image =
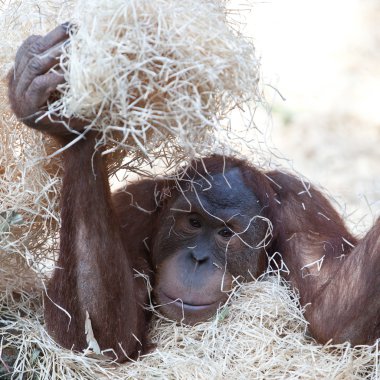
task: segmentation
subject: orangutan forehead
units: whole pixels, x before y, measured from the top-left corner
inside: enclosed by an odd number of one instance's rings
[[[245,184],[242,174],[239,168],[234,168],[224,172],[215,174],[202,178],[198,178],[188,183],[184,192],[183,190],[184,199],[194,205],[200,202],[211,209],[248,209],[259,207],[259,203],[257,198],[253,191]],[[181,204],[181,199],[177,201]]]
[[[219,173],[213,176],[212,180],[208,184],[202,183],[202,196],[207,199],[207,201],[215,206],[224,207],[242,207],[250,205],[252,206],[252,203],[257,203],[257,199],[254,193],[246,184],[239,168],[234,168],[223,173]]]

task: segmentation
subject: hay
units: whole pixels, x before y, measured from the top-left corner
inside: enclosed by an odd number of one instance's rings
[[[221,310],[214,320],[191,327],[180,326],[156,317],[152,325],[151,338],[157,345],[156,349],[138,361],[121,366],[61,349],[54,343],[43,328],[42,307],[40,293],[21,294],[18,299],[12,298],[10,294],[2,294],[0,301],[2,332],[2,342],[0,352],[7,353],[9,367],[13,363],[14,378],[24,375],[28,379],[37,378],[41,380],[48,379],[141,379],[145,378],[186,379],[192,378],[203,379],[247,378],[264,379],[287,378],[298,379],[377,379],[380,370],[378,346],[355,348],[350,348],[348,344],[319,346],[304,335],[307,324],[302,315],[295,295],[274,276],[265,280],[242,285],[236,290],[227,306]]]
[[[128,152],[137,151],[153,157],[162,156],[178,158],[181,151],[187,156],[210,151],[217,141],[221,124],[231,110],[252,100],[258,100],[258,62],[255,57],[253,45],[231,28],[227,21],[224,1],[212,0],[179,1],[175,0],[119,0],[110,2],[106,0],[79,0],[71,16],[74,26],[70,34],[70,43],[64,47],[60,65],[67,82],[59,87],[60,98],[49,105],[48,114],[66,117],[80,117],[89,120],[88,128],[101,131],[100,143],[123,148]]]
[[[45,34],[58,23],[72,19],[78,29],[71,37],[70,49],[66,50],[61,62],[69,81],[69,85],[61,87],[64,97],[49,106],[58,112],[97,112],[81,116],[95,117],[96,128],[103,129],[103,141],[110,144],[109,166],[110,174],[117,173],[120,178],[120,168],[146,174],[153,173],[150,159],[162,157],[161,165],[164,171],[171,170],[186,156],[191,156],[202,144],[205,151],[226,150],[225,144],[216,142],[224,137],[215,133],[226,111],[249,97],[256,97],[257,81],[257,63],[252,45],[239,37],[239,33],[228,25],[224,1],[186,2],[170,0],[155,2],[133,1],[105,2],[42,0],[11,0],[0,3],[0,30],[4,37],[0,42],[0,74],[3,79],[12,67],[17,48],[31,34]],[[0,262],[1,268],[0,287],[9,287],[12,282],[15,288],[34,281],[29,266],[39,276],[45,272],[44,268],[50,265],[57,249],[57,233],[59,226],[59,188],[61,183],[58,172],[59,161],[46,162],[46,157],[56,149],[47,138],[23,127],[10,112],[6,94],[6,83],[2,81],[0,85],[0,186]],[[157,132],[152,133],[150,149],[157,143],[156,148],[150,158],[133,153],[125,160],[128,135],[132,133],[129,127],[146,118],[142,128],[152,123],[158,127],[163,122],[148,117],[150,106],[154,116],[159,102],[149,96],[149,87],[161,86],[162,91],[168,86],[174,86],[164,97],[168,107],[164,117],[176,124],[177,132],[183,127],[187,129],[180,141],[195,142],[188,155],[169,133],[165,125],[166,137],[159,143],[161,137],[153,138]],[[142,86],[148,92],[142,93],[145,109],[133,108],[122,92],[128,90],[133,95]],[[132,39],[140,57],[146,56],[145,64],[138,69],[138,57],[133,61],[130,54],[125,55],[125,49]],[[94,80],[96,91],[112,91],[111,95],[102,97],[104,104],[91,104],[91,99],[99,99],[99,92],[86,93]],[[91,79],[82,85],[84,110],[73,111],[72,107],[75,101],[78,107],[78,87],[89,75]],[[89,32],[92,22],[99,22],[95,26],[104,32],[91,37]],[[113,59],[107,65],[99,59],[106,57],[112,44]],[[124,117],[120,135],[120,125],[115,129],[115,123],[106,124],[114,118]],[[102,83],[99,68],[107,70],[108,81]],[[103,18],[91,18],[90,14],[98,13],[103,3]],[[126,75],[130,77],[134,71],[136,78],[125,88]],[[123,114],[110,112],[121,107],[128,111]],[[146,42],[144,33],[155,41],[155,45]],[[189,94],[190,79],[197,91]],[[242,141],[230,132],[226,138]],[[79,72],[81,66],[89,68],[90,73]],[[109,22],[117,8],[119,16]],[[141,71],[150,73],[148,77],[140,77]],[[157,57],[164,63],[160,66],[155,64]],[[87,64],[91,59],[97,60],[98,64]],[[85,38],[90,39],[88,46],[83,46]],[[152,65],[162,73],[153,73]],[[173,33],[178,27],[184,34]],[[82,43],[83,55],[77,54]],[[141,40],[135,38],[134,33],[140,33]],[[128,12],[135,8],[135,17]],[[120,30],[119,40],[114,30]],[[96,115],[100,108],[104,111],[101,115]],[[106,102],[111,96],[115,102]],[[124,22],[128,27],[119,29]],[[97,59],[90,53],[100,54]],[[158,25],[160,29],[160,39],[157,34]],[[247,103],[246,109],[251,110]]]
[[[47,2],[43,8],[37,1],[5,1],[0,3],[0,29],[2,33],[0,45],[0,160],[0,291],[8,291],[33,288],[46,271],[46,267],[52,267],[55,253],[57,249],[57,234],[59,226],[59,190],[61,181],[58,175],[60,168],[59,160],[46,160],[46,156],[55,150],[54,144],[45,136],[36,133],[28,129],[16,120],[9,108],[5,76],[12,66],[17,48],[29,34],[42,34],[54,25],[58,12],[57,2]]]
[[[108,158],[110,174],[119,173],[121,167],[147,174],[151,169],[150,161],[138,155],[130,155],[125,161],[127,137],[131,132],[129,126],[146,118],[146,123],[161,124],[147,115],[159,104],[149,96],[148,88],[156,86],[174,86],[165,97],[170,100],[165,116],[179,127],[185,127],[186,121],[199,121],[184,134],[188,140],[202,141],[208,151],[214,151],[217,144],[206,146],[215,135],[208,133],[213,127],[218,128],[217,118],[248,95],[250,90],[256,89],[257,63],[254,58],[252,45],[238,38],[238,33],[233,31],[226,21],[226,10],[220,0],[194,3],[169,0],[157,2],[132,1],[114,2],[13,0],[0,3],[0,29],[4,37],[0,42],[0,68],[3,79],[12,66],[16,50],[29,34],[45,34],[58,23],[72,19],[79,29],[71,37],[70,49],[65,51],[61,62],[70,83],[60,89],[65,96],[49,106],[58,112],[91,112],[85,115],[95,118],[96,128],[103,129],[103,142],[108,142],[112,152]],[[60,179],[58,173],[59,161],[48,163],[45,157],[55,150],[47,138],[23,127],[10,112],[7,100],[5,81],[0,86],[0,186],[0,245],[1,283],[8,285],[13,281],[17,289],[27,274],[19,272],[23,267],[27,273],[30,265],[39,276],[57,251],[57,233],[59,226],[58,212]],[[169,171],[185,157],[185,151],[169,135],[158,145],[153,155],[165,157],[161,164]],[[132,107],[122,91],[136,92],[141,86],[145,89],[145,110]],[[145,66],[138,67],[138,57],[133,62],[125,52],[132,39],[140,57],[146,56]],[[159,56],[164,64],[160,66],[161,79],[154,75],[151,67]],[[124,117],[122,131],[115,136],[115,123],[106,124],[116,118]],[[73,104],[79,100],[73,94],[82,96],[85,109],[73,111]],[[91,104],[91,100],[99,99],[99,90],[113,92],[103,98],[103,103]],[[103,33],[91,36],[89,30],[93,22],[99,23],[94,26]],[[99,59],[107,56],[111,45],[113,59],[106,64]],[[134,71],[137,79],[124,88],[126,77],[130,77]],[[155,37],[155,48],[144,42],[148,36]],[[238,90],[245,82],[253,83],[244,93]],[[98,12],[101,4],[104,10],[102,18],[90,17]],[[108,81],[102,83],[102,73],[98,69],[106,69]],[[198,92],[189,94],[190,78]],[[97,92],[88,92],[94,81]],[[125,107],[125,114],[111,111]],[[179,27],[187,36],[173,32]],[[80,72],[80,66],[87,67],[88,73]],[[139,75],[146,71],[150,73],[146,79]],[[99,116],[90,113],[101,110],[105,111]],[[169,156],[162,146],[171,147]],[[117,9],[118,17],[109,22]],[[132,9],[136,9],[135,17],[128,13]],[[136,39],[134,33],[140,33],[141,40]],[[85,38],[90,39],[87,46],[83,46]],[[205,27],[209,32],[201,39]],[[99,63],[89,65],[91,58]],[[169,49],[177,53],[169,57]],[[182,108],[185,113],[181,118],[179,113]],[[126,29],[119,29],[125,21]],[[160,25],[160,39],[156,34]],[[79,46],[84,54],[77,54]],[[111,96],[115,102],[106,102]],[[196,49],[191,45],[197,41]],[[189,103],[186,109],[186,95]],[[100,54],[97,58],[90,54]],[[115,34],[119,30],[119,39]],[[122,140],[116,141],[122,135]]]
[[[52,253],[57,245],[56,236],[59,226],[59,190],[61,181],[58,175],[60,169],[59,160],[41,160],[52,146],[47,138],[28,129],[16,122],[15,118],[7,108],[5,100],[5,85],[0,90],[0,215],[0,289],[8,289],[32,286],[36,280],[34,273],[39,274],[43,272],[44,266],[49,265],[48,258],[53,259]]]
[[[218,119],[230,108],[254,94],[257,84],[257,66],[252,45],[238,37],[238,33],[228,26],[224,2],[213,1],[190,3],[171,0],[156,2],[133,1],[105,2],[42,0],[11,0],[0,3],[0,27],[3,37],[0,42],[0,73],[3,80],[0,84],[0,200],[0,262],[1,268],[0,287],[9,287],[12,283],[17,288],[34,281],[30,268],[40,276],[57,250],[57,233],[59,226],[59,161],[47,161],[46,157],[56,149],[47,138],[25,128],[18,122],[9,109],[4,78],[12,67],[17,48],[29,34],[45,34],[58,23],[72,19],[79,29],[71,37],[70,49],[65,52],[62,63],[70,84],[61,88],[66,95],[50,106],[56,110],[61,102],[65,112],[73,112],[72,106],[81,83],[75,73],[82,65],[90,70],[91,80],[84,83],[81,95],[87,112],[102,109],[104,118],[95,116],[96,128],[102,128],[114,117],[128,117],[122,121],[122,140],[116,141],[114,123],[109,124],[103,132],[103,142],[109,142],[112,152],[109,159],[110,173],[116,173],[122,167],[144,173],[151,172],[150,161],[138,155],[131,155],[124,161],[127,137],[131,132],[128,126],[143,120],[157,126],[163,122],[147,116],[159,103],[149,96],[149,88],[175,86],[164,97],[168,108],[165,117],[176,124],[177,132],[184,126],[189,129],[182,134],[196,147],[202,145],[210,152],[215,150],[217,144],[207,145],[213,139],[223,138],[208,132],[213,128],[218,128]],[[153,155],[165,157],[161,164],[170,170],[185,157],[185,150],[169,136],[160,142],[152,137],[158,145]],[[107,91],[102,85],[112,84],[109,97],[103,97],[104,104],[90,104],[87,91],[94,80],[96,90]],[[127,90],[134,95],[141,85],[147,92],[143,93],[145,110],[131,107],[122,92]],[[130,62],[131,54],[125,55],[125,49],[132,39],[137,52],[146,56],[146,65],[136,69],[138,58]],[[95,26],[106,33],[90,36],[89,29],[96,18],[89,15],[99,12],[99,5],[103,5],[104,15]],[[108,43],[113,46],[113,58],[108,66],[98,58],[107,56]],[[131,81],[129,87],[123,88],[123,82],[134,71],[137,81]],[[99,68],[106,68],[109,81],[101,82]],[[87,49],[82,45],[83,55],[78,55],[78,50],[85,38],[91,38]],[[146,42],[145,34],[155,39],[155,45]],[[115,63],[126,71],[114,70],[114,77],[108,73],[115,69]],[[197,91],[189,94],[190,79]],[[125,107],[126,114],[110,112]],[[86,60],[98,60],[97,69]],[[160,68],[160,73],[153,74],[152,65]],[[91,99],[99,99],[99,95],[91,91]],[[109,23],[117,8],[119,16]],[[121,104],[107,102],[110,96]],[[142,78],[140,72],[150,72],[149,76]],[[114,30],[122,31],[119,41]],[[136,9],[136,18],[127,12]],[[134,33],[140,33],[141,41],[135,38]],[[163,62],[161,66],[155,63],[158,57]],[[167,155],[164,146],[169,147],[171,154]],[[184,34],[174,33],[178,27]],[[120,29],[124,21],[128,28]],[[90,53],[101,54],[97,59]],[[156,33],[160,25],[160,39]],[[192,120],[197,122],[189,130]],[[71,59],[66,54],[76,55]],[[147,124],[140,123],[145,130]],[[62,104],[72,104],[68,108]]]

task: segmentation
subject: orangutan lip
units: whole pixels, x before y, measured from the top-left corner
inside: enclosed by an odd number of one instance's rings
[[[202,304],[196,305],[187,303],[178,298],[175,299],[165,294],[162,295],[166,298],[167,298],[169,302],[168,303],[174,304],[177,306],[187,310],[192,311],[203,310],[209,308],[215,304],[216,304],[216,302],[208,304]]]

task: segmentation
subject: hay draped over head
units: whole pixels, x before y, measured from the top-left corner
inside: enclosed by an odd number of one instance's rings
[[[93,120],[89,128],[101,130],[102,143],[106,143],[115,151],[108,159],[111,174],[122,166],[126,152],[122,149],[132,145],[135,150],[145,150],[155,156],[171,150],[165,162],[169,167],[182,160],[186,153],[192,154],[203,146],[205,151],[212,152],[219,138],[217,134],[223,115],[240,102],[256,96],[257,80],[257,63],[252,45],[243,39],[228,26],[226,6],[223,0],[184,2],[178,0],[140,1],[38,0],[11,0],[0,3],[0,29],[4,37],[0,43],[0,72],[3,80],[11,68],[17,48],[31,34],[44,35],[58,24],[70,20],[75,27],[70,37],[70,44],[64,47],[60,66],[69,82],[60,88],[61,95],[57,101],[50,104],[48,112],[66,116],[82,116]],[[58,175],[58,160],[52,165],[46,161],[46,155],[54,151],[46,137],[26,128],[12,116],[7,100],[5,79],[0,86],[0,200],[0,275],[0,285],[9,287],[11,282],[22,285],[29,265],[39,273],[57,249],[57,231],[59,227],[59,189],[61,181]],[[129,168],[145,172],[144,157],[132,156],[132,163]]]
[[[170,0],[80,0],[74,10],[72,17],[73,26],[69,44],[65,45],[60,67],[63,71],[67,82],[59,87],[60,98],[49,105],[49,113],[67,117],[80,117],[88,119],[90,128],[102,131],[102,142],[150,154],[156,149],[158,154],[168,149],[168,145],[185,150],[186,154],[202,153],[217,140],[221,124],[231,110],[251,100],[258,100],[258,63],[255,57],[253,45],[243,38],[228,25],[223,0],[196,0],[192,1]]]

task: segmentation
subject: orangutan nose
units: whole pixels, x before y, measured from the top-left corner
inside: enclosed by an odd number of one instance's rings
[[[209,255],[207,252],[203,251],[199,251],[191,250],[190,252],[191,258],[193,262],[199,265],[200,264],[206,263],[209,259]]]

